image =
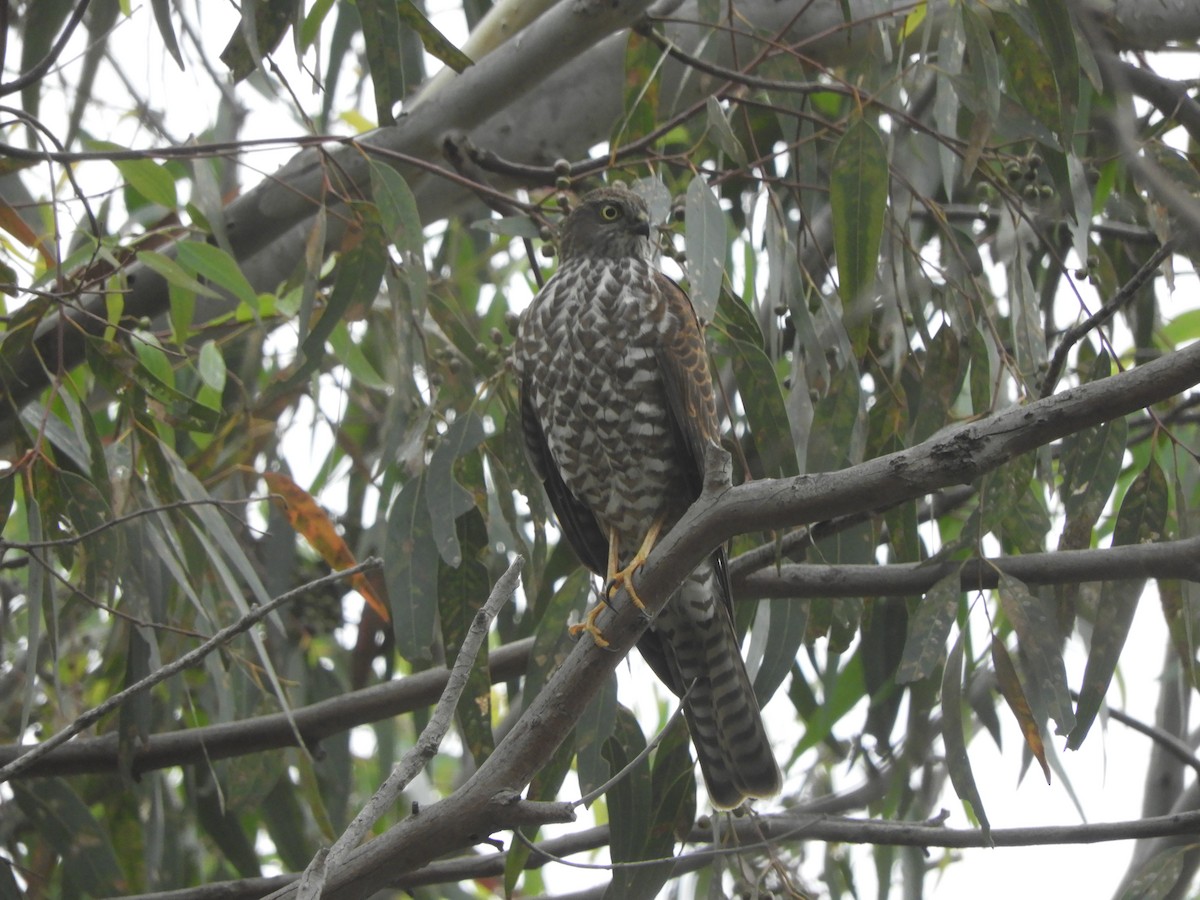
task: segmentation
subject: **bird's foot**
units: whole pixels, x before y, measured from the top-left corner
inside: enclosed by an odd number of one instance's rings
[[[624,569],[613,573],[605,588],[605,602],[608,603],[619,591],[623,587],[636,607],[648,618],[645,604],[637,593],[633,583],[633,574],[644,564],[644,558],[636,558]]]
[[[640,610],[645,618],[649,618],[645,604],[638,594],[633,583],[633,574],[644,565],[660,534],[665,523],[665,517],[661,515],[655,519],[634,556],[624,568],[618,569],[619,545],[617,534],[615,530],[610,533],[608,570],[609,577],[604,594],[606,600],[610,600],[623,586],[626,590],[635,606]]]
[[[608,602],[606,600],[595,605],[587,614],[583,622],[569,626],[568,631],[572,637],[576,637],[585,632],[591,635],[597,646],[604,648],[609,647],[609,641],[604,637],[602,632],[595,622],[600,613]]]

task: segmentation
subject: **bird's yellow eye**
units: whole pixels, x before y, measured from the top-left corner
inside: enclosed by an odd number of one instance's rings
[[[620,217],[620,210],[616,205],[610,204],[606,204],[600,207],[600,217],[606,221],[614,221]]]

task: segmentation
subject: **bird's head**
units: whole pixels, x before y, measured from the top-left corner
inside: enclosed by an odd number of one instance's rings
[[[645,200],[624,187],[604,187],[588,193],[566,219],[561,230],[560,249],[562,260],[585,256],[618,259],[633,257],[650,260],[652,253],[649,212]]]

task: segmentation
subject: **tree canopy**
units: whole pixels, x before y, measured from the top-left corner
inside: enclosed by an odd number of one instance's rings
[[[1199,860],[1200,770],[1189,714],[1198,676],[1200,310],[1195,300],[1200,193],[1195,65],[1200,16],[1190,3],[830,0],[625,0],[410,2],[260,0],[227,7],[186,0],[17,0],[0,4],[0,816],[0,896],[361,897],[389,888],[422,897],[540,895],[564,859],[612,865],[586,896],[920,896],[963,847],[1137,840],[1119,897],[1190,897]],[[622,592],[599,620],[610,648],[567,633],[600,589],[561,538],[524,450],[508,351],[518,314],[551,270],[556,223],[586,189],[619,180],[645,196],[656,219],[664,268],[687,288],[706,329],[727,453],[711,455],[704,494],[636,576],[653,611],[713,548],[728,542],[738,628],[785,780],[782,796],[731,816],[710,811],[674,697],[626,655],[648,623]],[[973,756],[1004,733],[1013,771],[1071,783],[1071,750],[1097,740],[1106,715],[1144,731],[1149,770],[1138,820],[993,827]],[[1152,722],[1122,714],[1116,689],[1135,611],[1155,602],[1169,638]]]

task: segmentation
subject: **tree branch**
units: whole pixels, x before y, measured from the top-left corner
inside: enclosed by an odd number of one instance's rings
[[[971,481],[1021,453],[1168,398],[1200,382],[1200,348],[1198,344],[1142,366],[948,431],[919,445],[837,472],[755,482],[704,495],[654,550],[639,575],[638,588],[651,617],[710,550],[737,533],[818,521],[921,496],[946,486]],[[522,790],[552,751],[565,739],[602,683],[636,642],[648,624],[644,614],[623,596],[598,621],[610,645],[606,649],[582,639],[493,753],[458,791],[356,850],[326,885],[327,898],[363,897],[388,884],[389,875],[410,870],[452,850],[478,842],[497,828],[493,798]],[[936,842],[927,826],[914,845],[940,843],[946,836],[940,828]],[[978,832],[963,832],[962,847],[984,840]],[[885,842],[906,843],[898,825]],[[805,821],[803,828],[809,834],[817,822]],[[272,896],[292,896],[290,887]]]
[[[431,717],[414,745],[406,752],[380,787],[360,811],[327,853],[318,853],[305,871],[300,895],[303,900],[319,900],[328,873],[336,872],[346,854],[358,845],[377,820],[395,804],[404,789],[436,754],[453,720],[455,710],[468,681],[477,654],[488,634],[491,623],[501,606],[511,598],[519,583],[524,559],[517,555],[506,571],[497,581],[482,608],[477,612],[448,677],[446,686]],[[567,808],[567,821],[573,821],[575,817]]]
[[[943,578],[958,572],[963,591],[995,588],[1001,572],[1029,584],[1067,584],[1126,579],[1169,578],[1200,582],[1200,536],[1176,541],[1073,551],[1058,551],[997,558],[887,565],[791,565],[747,573],[733,580],[733,593],[738,600],[785,598],[918,596]]]
[[[430,669],[293,710],[292,715],[300,735],[310,747],[333,734],[414,711],[435,703],[445,688],[449,675],[447,668]],[[276,713],[229,723],[185,729],[167,734],[154,735],[136,751],[131,763],[134,776],[152,770],[295,746],[295,735],[284,713]],[[80,738],[58,747],[32,764],[19,777],[39,777],[97,773],[118,773],[118,735],[114,733],[94,738]],[[500,647],[489,654],[489,673],[494,684],[524,674],[534,638],[528,638]],[[0,746],[0,765],[7,764],[29,749],[18,745]]]
[[[381,565],[379,559],[369,558],[358,564],[315,580],[283,594],[243,615],[238,621],[220,630],[201,645],[132,685],[113,695],[80,716],[68,726],[42,743],[33,746],[12,762],[0,769],[0,784],[27,770],[37,761],[123,704],[132,697],[192,666],[236,636],[245,632],[281,606],[308,592]]]

